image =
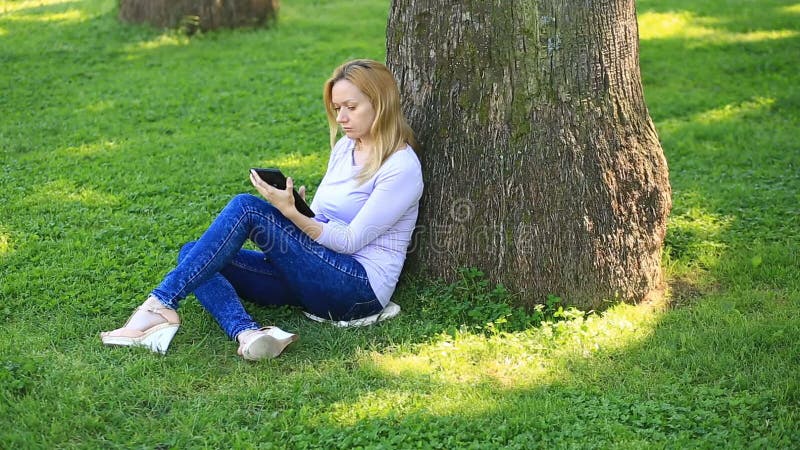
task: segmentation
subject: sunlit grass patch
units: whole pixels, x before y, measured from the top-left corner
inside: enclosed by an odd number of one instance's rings
[[[748,131],[754,121],[769,121],[773,115],[778,101],[774,96],[756,96],[749,99],[725,104],[698,112],[689,116],[673,117],[660,121],[658,125],[660,134],[665,138],[665,149],[670,155],[681,154],[687,150],[686,143],[700,141],[701,145],[712,152],[722,154],[727,159],[734,159],[748,153],[736,154],[735,149],[743,145],[749,140],[755,139],[754,135]],[[760,127],[753,133],[766,133],[766,128],[776,126],[768,122],[767,127]],[[750,151],[749,154],[757,154],[757,151]],[[740,138],[744,136],[745,140]],[[696,148],[692,149],[697,152]]]
[[[292,175],[289,171],[301,169],[309,167],[320,167],[327,163],[326,155],[319,153],[311,153],[305,154],[294,152],[288,152],[284,154],[276,157],[261,160],[259,163],[262,167],[275,167],[280,168],[288,176]]]
[[[784,40],[800,36],[800,32],[793,30],[788,30],[783,29],[779,30],[762,30],[744,33],[731,33],[730,35],[721,37],[720,42],[733,43],[744,43],[765,41],[772,40]]]
[[[733,32],[724,29],[718,18],[698,16],[688,11],[662,13],[658,12],[646,12],[639,15],[640,40],[650,40],[676,38],[690,40],[690,45],[698,45],[702,43],[709,43],[718,45],[727,44],[737,44],[773,40],[787,39],[800,36],[800,31],[783,29],[777,30],[759,30],[744,32]]]
[[[131,57],[138,57],[147,51],[167,47],[185,46],[190,44],[191,40],[186,34],[174,31],[168,31],[153,38],[145,41],[130,44],[125,47],[125,50],[129,53]]]
[[[389,417],[399,417],[431,407],[436,408],[442,406],[438,404],[432,404],[432,400],[423,386],[417,386],[418,389],[408,389],[408,385],[402,385],[395,389],[389,388],[381,388],[363,393],[354,401],[349,401],[331,405],[328,415],[329,421],[336,424],[352,426],[365,419],[385,419]]]
[[[81,109],[82,112],[97,113],[102,113],[109,110],[113,109],[115,107],[115,103],[113,99],[104,99],[87,105]]]
[[[11,239],[8,233],[4,232],[0,227],[0,257],[4,256],[11,251]]]
[[[34,189],[32,193],[25,197],[22,204],[30,208],[44,208],[61,205],[72,202],[78,203],[88,206],[105,206],[117,204],[120,200],[116,195],[105,193],[92,188],[79,186],[74,183],[64,179],[56,179]]]
[[[728,104],[720,108],[717,108],[698,114],[693,121],[698,124],[707,124],[724,121],[729,121],[743,118],[743,116],[761,113],[771,108],[777,101],[773,98],[762,97],[758,96],[752,100],[742,102],[738,104]]]
[[[87,17],[82,11],[76,10],[70,10],[70,11],[48,14],[44,14],[33,16],[26,16],[24,20],[32,20],[46,22],[57,22],[62,21],[66,22],[70,21],[74,22],[83,20]]]
[[[459,410],[458,403],[447,406],[434,406],[451,403],[449,388],[497,391],[542,388],[565,379],[569,370],[565,363],[570,360],[590,360],[604,354],[617,352],[638,344],[651,336],[663,310],[663,303],[644,303],[640,305],[616,305],[603,313],[585,315],[575,310],[567,320],[557,322],[547,321],[538,327],[511,333],[501,332],[488,335],[469,332],[458,332],[453,335],[443,333],[430,343],[418,345],[408,352],[372,352],[366,355],[365,367],[398,384],[431,383],[439,387],[427,394],[428,400],[424,405],[443,410]]]
[[[685,212],[672,215],[669,219],[668,231],[665,243],[666,251],[671,257],[693,261],[707,267],[712,267],[718,263],[719,259],[728,248],[728,244],[722,234],[732,225],[733,218],[714,214],[697,206],[690,206]],[[685,193],[682,197],[683,201],[688,203],[695,202],[702,204],[703,199],[692,193]]]
[[[76,0],[4,0],[0,2],[0,12],[6,13],[19,11],[23,11],[28,9],[39,8],[43,6],[48,6],[73,3]]]
[[[111,152],[119,148],[119,142],[108,140],[104,141],[89,143],[85,143],[75,146],[71,146],[64,149],[58,150],[57,154],[59,155],[87,157]],[[98,108],[100,112],[105,109],[110,109],[112,104],[108,102],[104,102],[100,104],[93,105],[89,108]]]
[[[688,11],[662,13],[656,12],[645,12],[639,15],[638,19],[640,40],[645,40],[670,38],[674,37],[695,38],[706,36],[714,33],[713,29],[704,25],[713,24],[713,21],[709,22],[698,18],[692,13]]]
[[[28,13],[16,13],[7,16],[3,19],[12,22],[79,22],[87,19],[89,17],[81,10],[71,9],[67,11],[46,13],[26,14]]]
[[[540,327],[514,333],[478,334],[467,331],[441,334],[428,343],[416,345],[406,350],[372,351],[359,354],[357,374],[365,376],[375,388],[333,404],[325,414],[326,420],[339,426],[359,428],[376,421],[404,424],[406,428],[420,421],[457,419],[462,421],[481,420],[498,415],[514,422],[523,418],[510,412],[526,410],[536,415],[545,414],[567,399],[552,391],[554,386],[573,382],[577,377],[582,380],[575,393],[592,390],[596,383],[604,383],[607,377],[615,377],[602,369],[612,359],[625,353],[626,349],[643,345],[652,337],[664,311],[662,302],[634,305],[616,305],[602,314],[573,314],[570,319],[558,322],[546,322]],[[488,435],[493,431],[481,430]]]
[[[797,4],[783,7],[781,9],[782,13],[783,12],[795,14],[800,14],[800,3]]]

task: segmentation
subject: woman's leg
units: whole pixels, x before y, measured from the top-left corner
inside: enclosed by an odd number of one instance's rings
[[[181,300],[225,268],[239,252],[246,240],[250,239],[257,243],[257,238],[270,232],[264,228],[263,219],[264,215],[273,214],[274,208],[266,201],[248,194],[239,194],[228,203],[197,242],[187,250],[183,258],[151,293],[167,306],[173,309],[177,309]]]
[[[233,198],[215,219],[197,243],[186,251],[175,268],[164,278],[159,286],[153,290],[145,303],[137,309],[123,327],[112,331],[101,334],[106,337],[124,337],[130,334],[148,333],[165,321],[164,311],[155,309],[166,307],[174,312],[178,306],[178,302],[195,289],[216,275],[238,252],[251,233],[259,233],[258,224],[252,219],[258,219],[250,211],[270,206],[266,201],[256,206],[253,196],[241,194]],[[179,323],[176,313],[165,313],[174,316],[172,322]]]
[[[258,213],[260,224],[250,238],[263,252],[271,272],[281,279],[290,297],[306,310],[317,316],[337,320],[349,320],[363,317],[380,312],[384,308],[374,294],[363,266],[351,255],[340,254],[329,249],[316,242],[298,228],[271,205],[256,197],[249,200],[257,205],[263,202],[265,206]],[[283,299],[277,302],[263,285],[259,291],[240,292],[240,296],[259,304],[286,304]],[[258,286],[258,283],[245,283],[244,286]]]
[[[220,274],[239,253],[244,242],[249,238],[258,244],[264,251],[283,243],[286,237],[274,227],[275,221],[268,219],[278,216],[286,220],[279,212],[266,201],[253,196],[241,194],[237,196],[222,210],[196,244],[188,248],[178,264],[152,292],[145,303],[138,308],[123,327],[109,332],[101,333],[101,338],[107,345],[145,345],[156,351],[165,352],[180,322],[176,312],[180,300],[213,279],[210,285],[201,290],[201,297],[209,300],[205,303],[214,311],[215,317],[224,319],[221,324],[229,335],[236,336],[238,329],[249,329],[255,324],[244,310],[226,278]],[[266,355],[275,356],[296,339],[295,335],[275,329],[268,332],[263,332],[241,344],[245,347],[243,355],[248,359],[258,359]],[[280,284],[272,283],[269,300],[271,304],[282,301],[279,297],[288,298],[280,293],[286,291]],[[263,273],[255,284],[263,285]]]
[[[290,296],[296,299],[308,311],[318,316],[340,320],[362,317],[380,311],[381,307],[372,290],[364,268],[352,256],[339,254],[314,241],[265,200],[245,193],[234,197],[180,262],[151,293],[169,308],[177,309],[179,301],[226,268],[237,254],[246,240],[250,239],[261,249],[275,272],[280,275]],[[277,304],[265,287],[252,301],[264,304]]]
[[[232,340],[242,332],[248,330],[256,330],[261,328],[246,311],[240,299],[245,299],[262,304],[283,305],[298,305],[296,299],[290,294],[281,278],[265,260],[263,252],[248,250],[240,250],[228,264],[218,273],[213,275],[194,290],[195,296],[204,308],[213,316],[220,326]],[[181,248],[178,259],[179,263],[185,259],[196,243],[192,241]]]

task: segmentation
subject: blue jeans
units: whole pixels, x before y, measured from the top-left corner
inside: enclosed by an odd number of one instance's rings
[[[180,250],[177,265],[151,293],[166,305],[176,310],[180,301],[192,292],[202,305],[216,320],[229,337],[233,339],[242,331],[261,328],[245,310],[240,298],[262,305],[291,305],[298,306],[317,316],[337,320],[350,320],[378,313],[382,308],[371,287],[363,266],[351,256],[335,252],[314,241],[265,200],[248,194],[241,194],[234,197],[216,218],[198,241],[187,244]],[[245,250],[241,248],[248,238],[253,241],[262,251]]]

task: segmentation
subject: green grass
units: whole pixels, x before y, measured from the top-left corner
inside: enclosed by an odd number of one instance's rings
[[[257,319],[301,334],[301,340],[278,359],[250,365],[236,356],[235,347],[191,297],[181,309],[184,325],[165,358],[139,349],[102,348],[96,333],[119,325],[174,262],[180,244],[196,238],[233,194],[249,190],[247,167],[279,164],[312,190],[325,170],[328,131],[320,99],[321,85],[335,65],[351,57],[383,58],[388,0],[284,1],[277,29],[217,32],[189,38],[116,22],[114,0],[0,1],[0,403],[0,448],[247,448],[666,448],[791,448],[800,446],[800,205],[800,74],[800,5],[778,0],[639,0],[641,60],[646,96],[670,165],[674,200],[664,260],[671,287],[669,305],[619,305],[589,316],[547,308],[545,322],[533,328],[518,320],[523,315],[503,305],[508,296],[473,276],[455,287],[430,286],[408,279],[394,299],[405,309],[398,318],[367,329],[339,330],[312,323],[295,310],[250,308]]]

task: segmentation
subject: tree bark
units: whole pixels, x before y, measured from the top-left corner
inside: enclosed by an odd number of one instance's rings
[[[491,278],[522,294],[519,303],[530,306],[554,294],[581,308],[602,308],[610,301],[638,302],[661,285],[661,252],[671,200],[667,163],[644,101],[639,68],[638,33],[634,0],[517,0],[513,2],[473,0],[393,0],[387,30],[387,63],[399,81],[409,122],[417,134],[426,185],[415,244],[408,261],[411,270],[450,280],[458,267],[479,267]]]
[[[156,27],[173,28],[180,26],[186,27],[188,32],[192,32],[198,29],[205,31],[221,28],[231,28],[249,26],[261,26],[266,25],[276,20],[279,4],[279,0],[120,0],[120,7],[119,16],[122,21],[137,23],[148,23]]]

